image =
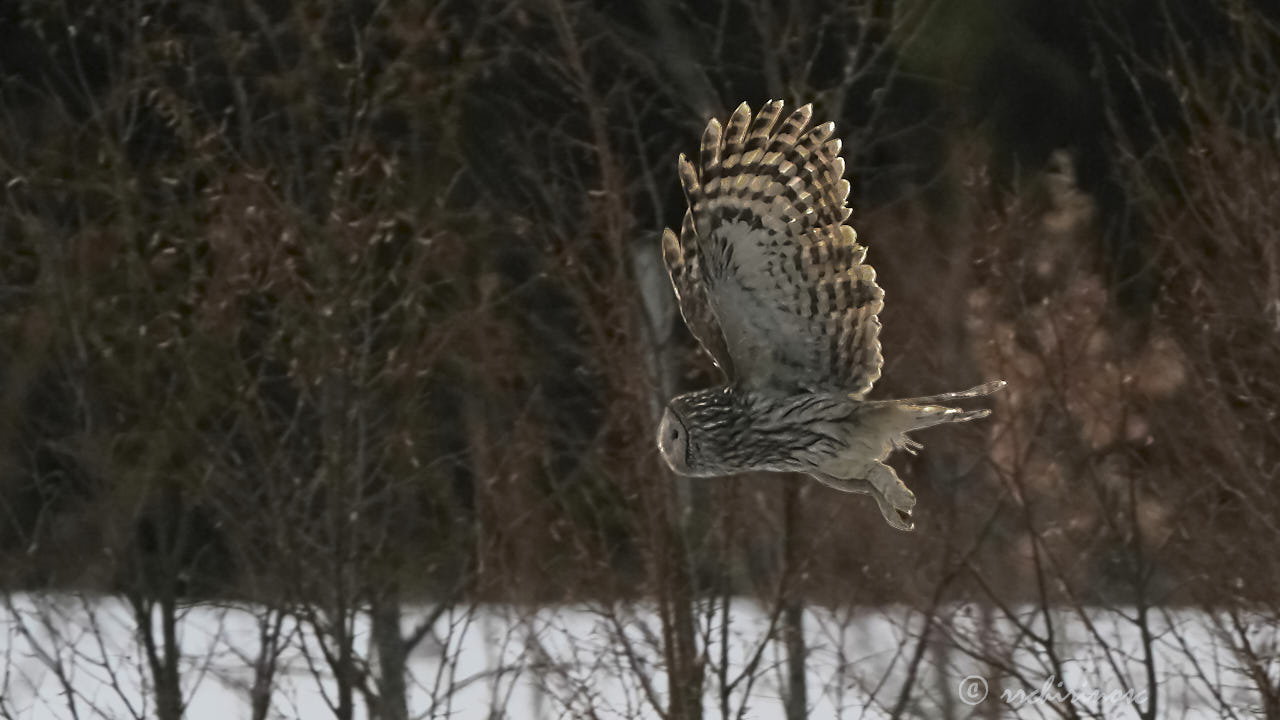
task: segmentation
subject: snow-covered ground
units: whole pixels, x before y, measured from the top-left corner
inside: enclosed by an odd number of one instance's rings
[[[884,717],[909,683],[908,714],[919,717],[970,717],[982,707],[968,704],[986,691],[982,704],[999,703],[1000,715],[1055,716],[1037,690],[1070,691],[1104,717],[1135,716],[1129,703],[1147,687],[1139,627],[1117,611],[1089,611],[1087,621],[1068,611],[1053,618],[1057,665],[1011,622],[996,622],[984,642],[973,607],[951,608],[913,669],[924,618],[906,608],[812,609],[803,617],[807,644],[807,695],[811,718]],[[665,697],[657,615],[644,606],[524,608],[492,605],[461,607],[442,615],[410,660],[410,711],[415,716],[459,718],[658,717],[647,696]],[[135,639],[133,615],[122,601],[108,596],[10,595],[0,647],[1,709],[18,718],[139,717],[151,715],[146,655]],[[1152,624],[1160,717],[1218,718],[1224,703],[1247,715],[1257,699],[1227,646],[1212,630],[1214,619],[1192,611],[1156,612]],[[257,617],[262,608],[200,605],[184,609],[181,627],[182,681],[191,720],[218,720],[248,717],[253,660],[259,649]],[[704,702],[709,719],[722,716],[722,680],[732,684],[727,707],[733,717],[781,718],[785,663],[781,643],[762,644],[770,616],[754,602],[740,600],[731,604],[727,634],[722,635],[719,607],[698,619],[707,665]],[[331,716],[334,686],[313,633],[285,624],[286,646],[272,699],[273,716],[310,719]],[[970,656],[1006,647],[1021,678],[997,680],[989,667]],[[357,653],[371,657],[367,618],[356,620]],[[1029,608],[1021,617],[1036,635],[1046,635],[1044,617]],[[405,614],[405,632],[427,612],[424,608]],[[728,638],[728,671],[719,672],[723,636]],[[362,699],[357,699],[357,717],[367,717]]]

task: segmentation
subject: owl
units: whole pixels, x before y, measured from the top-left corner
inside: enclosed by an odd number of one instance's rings
[[[883,293],[848,220],[846,202],[850,189],[833,122],[811,127],[812,106],[802,106],[783,119],[783,102],[774,100],[755,113],[743,102],[723,126],[713,118],[704,131],[697,167],[681,154],[676,167],[689,205],[678,235],[667,228],[662,237],[663,254],[685,323],[727,378],[726,385],[678,395],[666,406],[656,439],[662,457],[676,474],[704,478],[753,471],[805,473],[836,490],[872,495],[890,527],[912,531],[915,496],[884,461],[895,448],[914,452],[922,447],[906,433],[939,424],[969,421],[988,416],[988,409],[966,411],[939,403],[991,394],[1006,384],[999,380],[964,391],[906,399],[869,401],[864,398],[881,374],[882,358],[879,335]]]

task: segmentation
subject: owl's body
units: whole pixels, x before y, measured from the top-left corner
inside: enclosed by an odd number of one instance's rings
[[[677,167],[690,204],[679,236],[668,229],[663,238],[664,255],[686,324],[729,378],[726,386],[679,395],[670,402],[659,429],[658,445],[672,470],[690,476],[717,476],[747,471],[804,472],[839,490],[873,494],[887,522],[908,531],[914,496],[883,461],[893,449],[918,447],[905,433],[936,424],[982,418],[988,410],[967,412],[934,404],[941,401],[989,394],[1004,385],[997,381],[964,392],[907,400],[867,401],[863,399],[881,373],[878,314],[884,296],[847,220],[848,185],[831,123],[809,128],[810,106],[794,111],[775,132],[783,103],[767,104],[754,118],[745,102],[736,110],[724,131],[714,118],[704,134],[699,169],[682,156]]]

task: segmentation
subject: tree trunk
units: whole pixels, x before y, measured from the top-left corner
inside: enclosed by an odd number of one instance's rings
[[[784,695],[787,720],[804,720],[807,716],[806,659],[807,650],[803,630],[803,620],[804,604],[797,598],[787,600],[783,615],[783,633],[787,656],[787,685]]]
[[[786,672],[786,686],[783,693],[787,720],[804,720],[807,716],[806,659],[807,650],[804,635],[803,623],[804,603],[802,591],[797,582],[799,575],[799,496],[801,484],[794,479],[784,485],[784,532],[783,543],[784,566],[782,571],[784,587],[781,597],[784,604],[782,633],[787,655]]]
[[[259,651],[254,663],[254,676],[250,692],[251,720],[267,720],[271,705],[272,693],[280,646],[280,613],[274,608],[270,608],[258,617]]]
[[[952,666],[952,642],[949,638],[955,636],[948,628],[941,633],[934,633],[929,640],[932,666],[936,669],[935,676],[937,683],[935,691],[939,701],[939,720],[953,720],[958,717],[957,698],[957,679],[948,671]],[[926,619],[926,622],[942,623],[946,621],[936,614],[934,618]]]
[[[377,655],[379,667],[377,682],[377,717],[381,720],[408,720],[408,712],[406,692],[406,673],[407,647],[401,633],[401,609],[398,589],[393,588],[375,599],[371,608],[372,637]]]
[[[177,628],[176,605],[172,584],[166,580],[164,593],[160,603],[163,652],[159,662],[155,680],[156,686],[157,714],[158,720],[180,720],[183,713],[183,706],[178,663],[180,656],[176,633]]]
[[[702,706],[703,666],[698,657],[693,601],[692,579],[687,562],[687,551],[677,506],[671,484],[666,483],[662,495],[664,531],[659,532],[665,546],[658,549],[661,558],[658,570],[660,577],[660,605],[663,609],[662,617],[664,636],[664,647],[670,687],[669,719],[674,720],[702,720]]]

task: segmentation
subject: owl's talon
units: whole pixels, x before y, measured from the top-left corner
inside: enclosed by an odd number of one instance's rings
[[[892,440],[892,445],[895,450],[902,450],[914,456],[923,448],[922,444],[904,435],[902,435]]]
[[[883,517],[890,526],[900,531],[909,532],[914,529],[914,525],[911,508],[901,508],[894,506],[881,492],[877,490],[872,493]]]
[[[915,528],[912,519],[912,510],[917,501],[914,495],[889,466],[879,465],[874,467],[867,479],[875,490],[875,495],[882,514],[889,525],[899,530],[910,531]]]

